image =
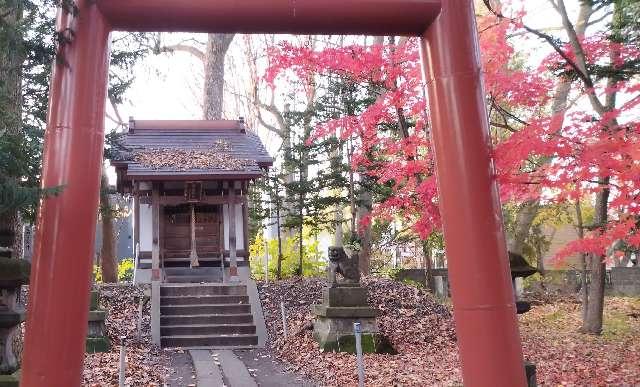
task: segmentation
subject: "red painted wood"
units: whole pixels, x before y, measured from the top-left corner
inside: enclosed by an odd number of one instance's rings
[[[98,6],[109,20],[115,30],[215,32],[262,33],[333,34],[393,35],[420,35],[430,24],[438,14],[441,0],[214,0],[98,0]]]
[[[473,3],[469,0],[449,0],[443,3],[442,14],[424,35],[423,46],[426,59],[425,68],[438,176],[440,210],[442,214],[447,257],[457,336],[465,386],[511,387],[525,385],[524,369],[505,240],[502,227],[501,210],[490,152],[491,147],[483,86]]]

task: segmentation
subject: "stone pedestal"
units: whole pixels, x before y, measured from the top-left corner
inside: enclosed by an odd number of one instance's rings
[[[378,334],[378,327],[376,322],[377,310],[367,305],[367,290],[356,284],[338,284],[337,286],[324,288],[322,304],[312,305],[312,312],[315,317],[313,337],[319,344],[322,351],[331,351],[355,353],[354,323],[358,321],[361,325],[362,339],[362,348],[364,353],[376,352],[381,341]]]
[[[0,260],[0,387],[18,387],[19,383],[19,378],[18,361],[13,349],[13,344],[18,336],[20,323],[24,322],[25,314],[24,307],[19,300],[19,294],[22,285],[28,283],[30,271],[30,263],[24,260],[1,257]]]
[[[95,290],[91,292],[90,304],[90,308],[88,320],[88,331],[86,341],[86,353],[108,352],[110,348],[110,342],[107,336],[105,323],[106,315],[106,311],[99,309],[99,292]]]

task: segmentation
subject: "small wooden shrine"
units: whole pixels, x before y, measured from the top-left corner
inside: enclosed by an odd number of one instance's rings
[[[243,120],[191,121],[144,121],[131,119],[128,130],[119,140],[111,163],[116,168],[118,192],[133,195],[133,221],[136,271],[135,282],[164,281],[168,268],[219,267],[229,277],[238,276],[238,268],[246,268],[249,263],[247,190],[251,182],[261,177],[273,162],[258,136],[246,128]]]

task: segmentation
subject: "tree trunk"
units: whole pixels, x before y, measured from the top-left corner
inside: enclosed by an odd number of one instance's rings
[[[423,255],[423,267],[425,274],[425,289],[434,289],[433,285],[432,268],[432,250],[430,249],[426,240],[421,241],[422,245]]]
[[[205,120],[218,120],[222,118],[223,107],[225,62],[225,56],[231,42],[235,34],[209,34],[207,44],[205,56],[204,83],[203,115]]]
[[[102,221],[102,243],[100,257],[100,263],[103,282],[108,283],[114,283],[118,282],[117,271],[117,265],[115,253],[115,249],[114,220],[112,207],[109,198],[109,187],[106,174],[103,172],[101,182],[100,205],[100,210]]]
[[[581,294],[582,310],[582,318],[583,322],[586,321],[588,313],[589,306],[588,287],[588,268],[587,253],[581,253],[579,259],[581,271],[581,286],[580,290]],[[577,226],[577,231],[579,239],[584,239],[584,228],[581,205],[579,198],[575,205],[576,216]]]
[[[599,335],[602,330],[603,316],[605,281],[606,271],[605,256],[594,256],[591,263],[591,283],[588,294],[588,308],[586,314],[586,318],[583,322],[583,331],[587,333]],[[604,188],[596,194],[595,212],[594,221],[597,226],[601,228],[606,228],[609,193],[608,183],[610,178],[606,177],[599,182]]]
[[[358,221],[355,227],[362,232],[360,232],[361,248],[359,258],[359,267],[362,274],[366,275],[370,274],[372,242],[372,226],[370,222],[363,227],[362,224],[363,219],[370,213],[372,205],[372,193],[361,185],[361,192],[358,199],[359,204],[357,210],[357,215]],[[361,175],[361,181],[365,181],[369,179],[364,175]],[[365,184],[366,187],[369,184]]]
[[[521,206],[520,206],[516,216],[516,223],[513,235],[508,244],[508,250],[513,253],[522,255],[526,240],[529,234],[533,221],[537,214],[540,205],[537,200],[525,201]]]
[[[278,280],[282,279],[282,263],[283,259],[282,246],[281,223],[280,221],[281,219],[280,202],[278,185],[276,176],[275,184],[276,206],[276,216],[277,236],[278,246],[277,269],[276,276]]]
[[[334,245],[335,246],[343,246],[343,229],[342,225],[343,221],[343,209],[340,205],[336,205],[334,216],[335,222]]]
[[[541,243],[537,243],[536,247],[537,263],[537,269],[540,274],[540,275],[544,276],[545,274],[544,254],[543,253]]]
[[[2,19],[4,40],[0,45],[0,135],[22,138],[24,134],[22,128],[22,94],[21,90],[22,74],[22,64],[25,58],[25,54],[22,40],[23,36],[20,30],[20,22],[22,18],[22,11],[21,2],[11,2],[0,7],[0,13],[4,15]],[[11,248],[11,258],[20,258],[22,254],[22,223],[19,211],[15,208],[4,213],[0,219],[0,233],[1,247]],[[0,183],[4,180],[18,180],[21,176],[0,176]],[[23,155],[15,155],[16,159]]]

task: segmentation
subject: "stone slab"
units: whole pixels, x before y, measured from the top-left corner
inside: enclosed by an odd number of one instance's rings
[[[94,290],[90,292],[90,301],[89,310],[91,311],[98,310],[99,308],[99,292],[96,290]]]
[[[640,296],[640,267],[615,267],[611,269],[611,278],[614,295],[615,294],[626,296]]]
[[[256,328],[256,333],[258,336],[258,348],[264,348],[268,339],[266,324],[262,306],[255,281],[251,279],[247,279],[245,282],[247,286],[247,293],[251,306],[251,311],[253,319],[253,322]]]
[[[155,345],[160,346],[161,342],[160,329],[160,307],[161,289],[159,281],[152,281],[151,290],[152,288],[151,297],[151,329],[152,343]]]
[[[224,385],[222,374],[219,367],[214,360],[211,351],[207,350],[190,350],[189,352],[191,356],[196,374],[197,387],[219,387]]]
[[[12,374],[8,375],[0,375],[0,387],[19,387],[20,371],[21,370],[18,370]]]
[[[213,351],[218,354],[224,376],[229,383],[230,386],[257,387],[257,384],[242,361],[230,350]]]
[[[92,322],[97,321],[104,321],[106,317],[106,311],[102,310],[90,310],[89,313],[88,317],[88,321]]]
[[[10,311],[0,311],[0,328],[7,328],[16,326],[25,320],[25,313],[21,311],[22,312]]]
[[[85,342],[86,344],[86,352],[91,353],[108,352],[110,349],[110,342],[108,338],[104,337],[87,337]]]
[[[313,337],[319,344],[322,351],[327,352],[340,352],[355,353],[355,347],[354,323],[359,322],[362,334],[362,344],[363,352],[368,353],[376,352],[378,337],[378,327],[374,317],[354,319],[352,318],[339,318],[323,317],[317,316],[314,321],[314,326]]]
[[[28,261],[20,259],[16,259],[0,258],[0,287],[5,288],[15,288],[28,283],[30,274],[31,265]]]
[[[361,284],[358,282],[346,282],[342,280],[338,280],[336,283],[328,287],[334,287],[332,288],[339,287],[343,287],[350,288],[357,287],[361,287]]]
[[[332,307],[321,304],[312,305],[312,312],[315,316],[324,317],[347,318],[351,318],[355,319],[362,318],[373,318],[378,315],[378,311],[375,309],[367,306],[353,307]]]
[[[360,287],[331,287],[323,289],[323,304],[332,307],[357,307],[368,306],[367,301],[367,289]]]

